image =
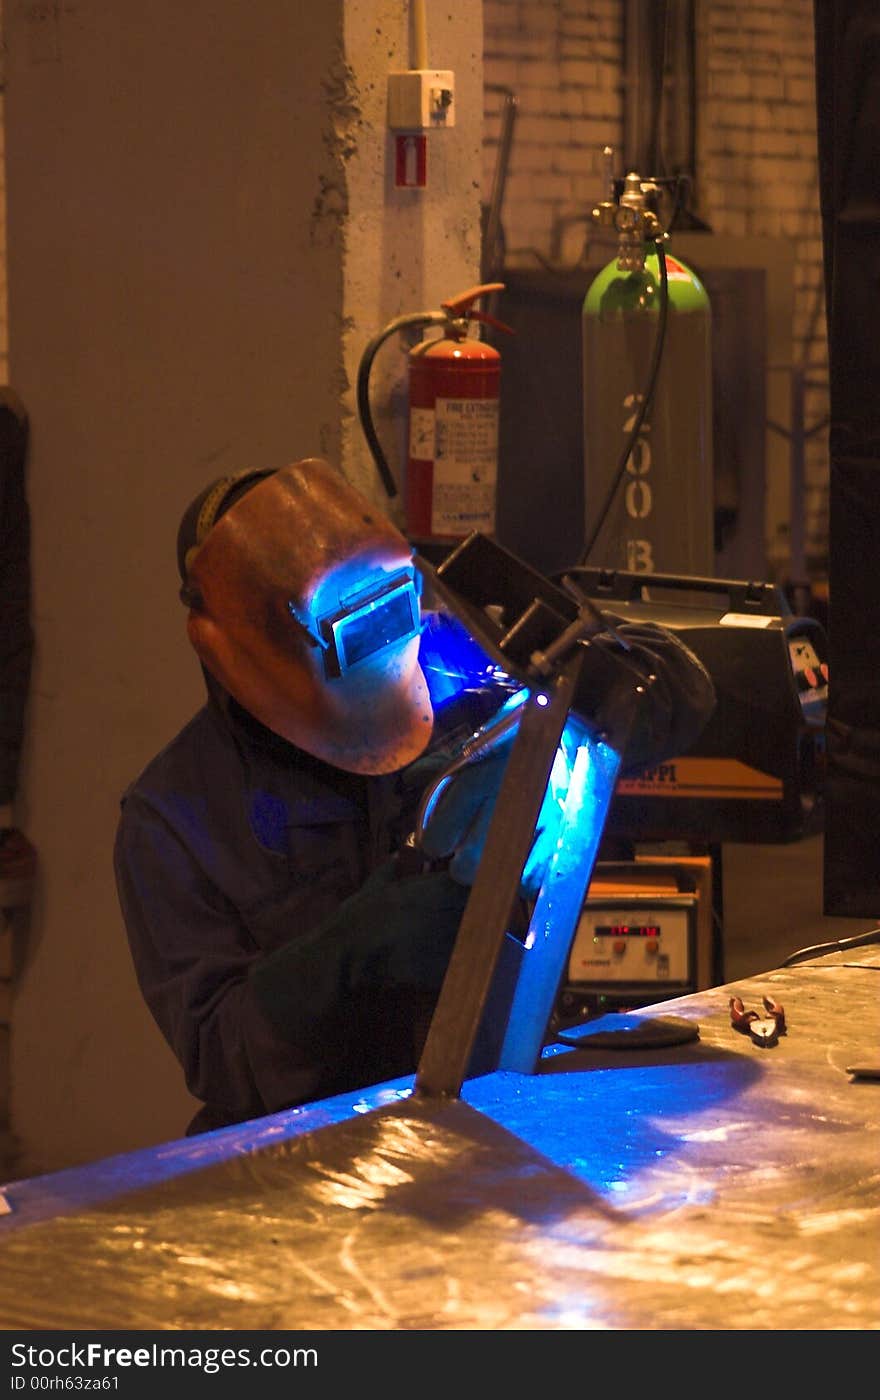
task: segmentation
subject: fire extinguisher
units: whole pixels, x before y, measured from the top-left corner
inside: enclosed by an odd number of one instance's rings
[[[422,341],[409,352],[408,383],[408,450],[404,481],[405,530],[414,543],[451,543],[476,531],[494,534],[497,487],[497,453],[501,356],[494,347],[467,334],[474,320],[512,334],[512,329],[473,305],[479,298],[504,289],[504,283],[494,282],[476,286],[442,303],[439,310],[413,313],[395,318],[366,346],[358,372],[357,399],[361,425],[389,497],[397,495],[397,485],[377,437],[370,412],[369,375],[377,351],[391,335],[407,327],[443,327],[441,338]]]
[[[713,478],[711,312],[708,295],[694,271],[664,250],[669,237],[648,201],[661,187],[632,171],[592,213],[597,222],[611,226],[618,235],[618,255],[592,280],[585,298],[582,314],[585,529],[583,561],[604,568],[638,572],[680,573],[708,577],[714,576],[714,482]]]

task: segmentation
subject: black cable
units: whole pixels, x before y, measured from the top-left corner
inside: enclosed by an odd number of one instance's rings
[[[663,149],[663,129],[665,106],[665,95],[670,26],[669,0],[656,0],[650,11],[653,24],[653,47],[659,61],[654,64],[652,72],[651,112],[649,129],[651,136],[647,152],[648,160],[648,170],[661,175],[665,167],[665,153]]]
[[[399,330],[412,326],[426,326],[446,323],[449,318],[446,312],[439,311],[409,313],[396,318],[368,342],[360,361],[357,380],[357,405],[360,424],[388,496],[392,498],[398,494],[397,486],[378,439],[373,422],[369,399],[369,377],[375,355],[387,339]]]
[[[838,951],[845,951],[852,948],[880,942],[880,926],[853,937],[810,946],[796,951],[783,961],[780,966],[784,968],[815,957]]]
[[[686,197],[685,190],[689,191],[692,185],[691,176],[681,173],[675,177],[673,189],[673,204],[666,230],[670,234],[676,230],[678,220],[686,203]]]
[[[646,390],[601,510],[592,531],[585,544],[580,561],[581,565],[587,565],[589,555],[595,544],[622,479],[645,418],[653,400],[665,341],[669,299],[667,266],[661,237],[655,240],[655,244],[660,272],[661,296],[658,320]]]

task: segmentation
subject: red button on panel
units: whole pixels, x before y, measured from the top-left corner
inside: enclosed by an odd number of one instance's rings
[[[645,947],[646,955],[652,957],[657,955],[659,948],[659,944],[657,940],[651,939],[646,942]]]
[[[626,952],[627,944],[625,939],[618,939],[613,942],[612,946],[614,954],[618,956],[622,956]]]

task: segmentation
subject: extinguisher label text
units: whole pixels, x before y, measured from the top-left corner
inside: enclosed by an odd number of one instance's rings
[[[409,417],[409,457],[422,461],[433,461],[435,452],[435,415],[433,409],[411,406]]]
[[[458,534],[473,530],[494,531],[498,430],[498,400],[458,399],[437,398],[435,407],[432,512],[432,532]]]

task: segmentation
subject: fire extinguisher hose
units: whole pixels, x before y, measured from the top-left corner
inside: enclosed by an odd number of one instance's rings
[[[654,241],[660,273],[661,291],[658,319],[647,383],[640,405],[601,510],[598,514],[592,531],[583,549],[580,563],[585,566],[602,527],[620,483],[654,396],[664,345],[669,303],[668,273],[661,237]]]
[[[361,357],[357,380],[357,406],[360,424],[388,497],[393,499],[398,493],[398,488],[376,433],[371,411],[369,393],[369,378],[375,356],[386,340],[399,331],[409,327],[447,324],[449,319],[446,311],[425,311],[406,314],[396,318],[368,342]]]

